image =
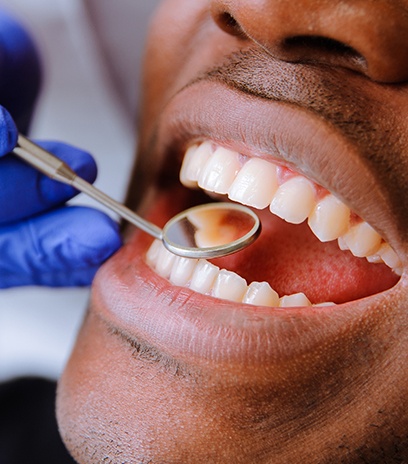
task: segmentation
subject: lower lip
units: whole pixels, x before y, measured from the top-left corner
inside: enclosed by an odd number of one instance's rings
[[[396,288],[368,298],[341,305],[321,308],[317,307],[277,309],[239,304],[198,294],[186,288],[175,287],[154,273],[146,264],[144,257],[152,239],[137,231],[129,242],[98,273],[93,286],[91,310],[96,312],[111,326],[121,331],[136,341],[146,343],[162,353],[180,361],[194,360],[251,364],[280,361],[301,355],[317,344],[344,337],[349,326],[351,333],[364,319],[366,314],[380,309]]]

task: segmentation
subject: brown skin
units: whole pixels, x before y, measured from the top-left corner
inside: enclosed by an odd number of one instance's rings
[[[128,244],[97,274],[89,312],[59,388],[58,415],[62,435],[73,456],[81,463],[261,463],[285,464],[289,462],[318,463],[380,464],[408,462],[408,292],[405,273],[395,288],[374,296],[322,311],[299,309],[280,311],[246,307],[197,295],[188,290],[174,288],[147,268],[142,257],[149,242],[143,234],[133,232]],[[142,113],[139,173],[151,165],[168,165],[167,174],[177,165],[186,145],[199,136],[278,159],[336,193],[376,229],[394,247],[406,266],[408,187],[408,83],[408,1],[242,0],[165,0],[154,19],[146,56],[144,103]],[[256,117],[261,114],[263,121],[281,108],[282,102],[298,115],[294,124],[292,114],[278,118],[283,124],[272,134],[286,140],[303,130],[306,141],[310,126],[318,133],[316,151],[310,149],[313,141],[297,143],[294,154],[275,153],[252,127],[258,127]],[[191,196],[166,196],[162,182],[156,207],[144,206],[150,217],[160,223],[173,209],[182,209]],[[210,129],[204,113],[211,112],[204,100],[221,103],[225,115],[214,113],[217,129]],[[336,40],[337,44],[316,38],[304,40],[306,34]],[[335,148],[318,150],[330,140]],[[239,137],[232,126],[239,120]],[[178,99],[187,90],[189,99]],[[134,192],[142,190],[138,180]],[[203,114],[195,119],[194,111]]]

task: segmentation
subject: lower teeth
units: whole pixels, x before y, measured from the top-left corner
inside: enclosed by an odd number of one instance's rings
[[[147,252],[147,261],[150,267],[162,277],[168,280],[175,285],[189,288],[199,293],[235,302],[268,307],[303,307],[312,305],[308,298],[302,293],[287,295],[280,297],[267,282],[253,282],[248,286],[246,281],[236,273],[221,269],[204,259],[197,260],[175,256],[166,249],[159,240],[155,240]],[[324,302],[316,306],[323,306],[335,305],[334,303]]]

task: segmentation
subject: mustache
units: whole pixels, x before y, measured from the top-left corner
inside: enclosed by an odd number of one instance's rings
[[[362,92],[357,92],[355,86],[365,86],[364,78],[355,72],[353,78],[357,83],[352,87],[348,86],[347,81],[344,77],[344,72],[351,73],[342,69],[337,70],[327,66],[285,62],[275,59],[261,50],[255,49],[249,49],[230,54],[220,66],[207,71],[196,79],[194,83],[201,80],[214,80],[254,97],[291,104],[315,113],[334,125],[345,135],[355,143],[367,145],[379,145],[381,141],[379,127],[379,122],[375,120],[374,115],[378,113],[378,106]]]

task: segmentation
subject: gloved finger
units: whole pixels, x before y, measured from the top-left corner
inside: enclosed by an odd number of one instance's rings
[[[4,107],[0,106],[0,157],[5,155],[11,151],[16,146],[18,135],[18,131],[16,126],[11,116],[8,112]]]
[[[0,104],[4,106],[11,114],[20,132],[26,133],[28,128],[36,99],[38,95],[41,84],[41,65],[38,51],[31,36],[19,22],[19,21],[7,12],[0,8]]]
[[[51,179],[37,171],[15,156],[11,154],[0,159],[0,225],[13,222],[47,210],[63,203],[78,193],[76,189]],[[93,182],[96,177],[96,165],[90,154],[74,147],[58,142],[38,142],[41,146],[50,151],[69,165],[77,173],[89,182]]]
[[[56,287],[61,286],[85,286],[91,283],[95,273],[99,266],[121,246],[121,240],[118,229],[118,225],[110,218],[98,210],[82,207],[65,207],[34,217],[13,225],[0,227],[0,288],[28,285],[39,285]]]

